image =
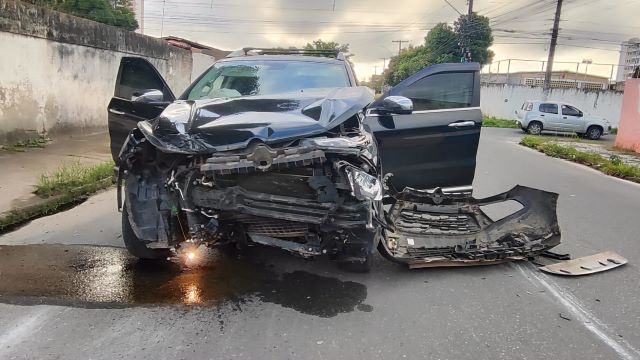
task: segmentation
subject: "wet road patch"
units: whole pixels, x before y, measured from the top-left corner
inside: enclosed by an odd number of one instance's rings
[[[370,306],[363,303],[367,296],[367,288],[362,284],[300,271],[278,274],[262,264],[246,259],[233,258],[214,251],[205,251],[198,265],[187,267],[175,262],[163,261],[144,261],[133,258],[123,248],[76,245],[25,245],[21,246],[0,246],[0,302],[20,304],[50,304],[100,308],[153,305],[217,306],[227,304],[240,311],[247,302],[259,301],[277,304],[307,314],[323,317],[330,317],[355,310],[370,311]]]

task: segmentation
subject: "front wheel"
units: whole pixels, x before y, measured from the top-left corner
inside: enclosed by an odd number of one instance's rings
[[[532,135],[540,135],[542,131],[542,124],[536,121],[534,121],[529,124],[527,128],[527,132]]]
[[[587,138],[592,140],[596,140],[600,138],[602,134],[602,130],[600,127],[596,126],[591,126],[587,129],[586,136]]]
[[[132,228],[126,208],[124,205],[122,212],[122,235],[125,246],[129,253],[134,256],[141,259],[165,259],[171,255],[170,250],[168,249],[154,249],[148,248],[144,242],[138,238]]]

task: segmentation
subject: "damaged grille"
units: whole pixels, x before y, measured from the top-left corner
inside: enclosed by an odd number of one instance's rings
[[[407,247],[406,251],[411,257],[418,258],[422,258],[438,256],[445,256],[445,257],[453,255],[455,251],[455,247],[451,246],[452,247],[439,247],[429,248],[423,247],[419,248],[415,247]]]
[[[316,150],[306,147],[297,147],[289,148],[275,149],[263,144],[254,147],[250,152],[243,154],[215,154],[207,159],[205,163],[201,165],[201,171],[206,172],[211,172],[222,175],[233,174],[244,174],[256,171],[263,171],[307,166],[324,163],[326,159],[324,152],[321,150]]]
[[[438,234],[469,234],[475,232],[479,229],[472,217],[466,214],[434,214],[427,212],[423,212],[418,210],[410,211],[404,210],[401,214],[400,218],[396,225],[404,231],[412,233],[423,234],[429,234],[433,235]]]
[[[247,225],[247,232],[249,233],[274,237],[280,238],[303,237],[307,234],[309,230],[308,225],[304,223],[274,219],[255,217],[247,217],[240,220]]]

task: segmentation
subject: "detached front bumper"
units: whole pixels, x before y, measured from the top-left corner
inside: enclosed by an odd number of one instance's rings
[[[397,201],[390,210],[389,216],[392,221],[392,228],[385,230],[385,241],[380,242],[379,249],[383,256],[393,261],[406,264],[413,268],[418,267],[481,265],[528,258],[560,244],[560,232],[556,214],[557,194],[521,186],[517,186],[507,192],[483,199],[470,198],[462,200],[441,193],[419,194],[414,192]],[[480,208],[487,205],[507,202],[512,200],[522,204],[521,209],[495,222]]]

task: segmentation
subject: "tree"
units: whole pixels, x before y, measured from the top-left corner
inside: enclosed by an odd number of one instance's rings
[[[483,64],[491,61],[494,54],[489,48],[493,42],[493,38],[488,18],[474,13],[472,16],[462,15],[454,23],[453,27],[445,23],[439,23],[430,30],[425,37],[423,45],[404,49],[398,56],[392,57],[388,68],[385,72],[385,82],[389,84],[394,85],[423,68],[436,63],[461,62],[464,56],[461,45],[468,44],[473,61]]]
[[[138,28],[138,24],[135,18],[135,15],[131,9],[131,0],[31,0],[32,3],[49,7],[55,10],[109,25],[123,28],[129,30],[134,30]]]
[[[336,42],[332,41],[324,41],[321,39],[319,39],[307,44],[302,48],[309,50],[338,50],[346,54],[349,52],[349,44],[340,44]]]
[[[425,37],[425,51],[429,58],[429,64],[437,63],[459,62],[461,54],[459,43],[460,41],[460,36],[453,28],[445,23],[439,23],[430,30]]]
[[[307,44],[302,48],[308,50],[337,50],[344,53],[346,59],[350,59],[354,54],[349,53],[349,44],[341,44],[337,42],[331,41],[324,41],[321,39],[319,39]]]
[[[482,64],[488,63],[492,61],[494,55],[493,51],[487,49],[493,44],[493,38],[488,17],[482,16],[474,13],[470,16],[464,15],[459,17],[457,21],[454,23],[455,31],[462,39],[466,38],[473,61]]]
[[[395,85],[407,77],[430,64],[426,50],[424,46],[412,47],[414,46],[410,46],[402,50],[398,56],[392,57],[387,68],[384,73],[385,83],[392,86]]]

